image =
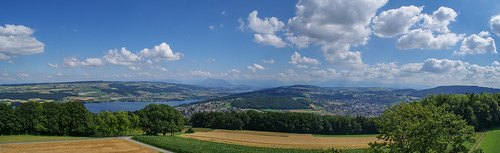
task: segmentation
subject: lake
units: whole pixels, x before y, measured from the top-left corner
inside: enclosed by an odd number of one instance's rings
[[[176,106],[189,103],[201,101],[202,100],[186,100],[182,101],[178,101],[160,102],[115,102],[95,103],[87,103],[83,105],[90,111],[94,113],[98,113],[102,111],[113,111],[111,112],[120,111],[135,111],[143,108],[147,105],[152,104],[166,104],[172,106]]]

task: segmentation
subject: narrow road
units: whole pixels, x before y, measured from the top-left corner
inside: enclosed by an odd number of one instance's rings
[[[38,143],[47,143],[60,142],[64,142],[81,141],[90,141],[94,140],[111,139],[121,139],[135,143],[149,148],[159,152],[168,153],[174,153],[170,151],[169,151],[156,147],[140,142],[133,140],[131,136],[127,136],[129,137],[117,137],[101,138],[91,139],[73,140],[53,141],[47,141],[29,142],[24,142],[8,143],[4,143],[0,144],[1,147],[1,145],[16,144],[21,144]]]
[[[160,148],[146,144],[135,140],[131,139],[132,137],[130,136],[128,137],[117,137],[121,139],[130,141],[140,145],[142,145],[149,148],[156,150],[160,152],[167,153],[174,153],[169,151],[168,151],[161,148]]]

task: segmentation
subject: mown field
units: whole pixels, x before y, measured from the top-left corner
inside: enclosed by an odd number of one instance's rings
[[[13,153],[26,152],[49,153],[111,153],[156,153],[157,151],[151,149],[146,147],[126,140],[120,139],[102,139],[98,140],[87,140],[81,141],[59,142],[33,143],[19,144],[0,144],[0,153]]]
[[[500,150],[500,127],[498,127],[496,128],[491,130],[484,133],[484,139],[479,143],[481,143],[479,147],[482,148],[485,153],[498,153]]]
[[[80,137],[62,136],[43,136],[25,135],[2,135],[4,136],[0,136],[0,144],[3,143],[7,143],[26,142],[30,142],[49,141],[58,141],[69,140],[73,140],[92,139],[89,137]]]
[[[315,153],[320,152],[323,150],[318,150],[290,149],[270,148],[254,147],[221,143],[192,139],[180,137],[164,136],[137,136],[132,139],[139,141],[158,147],[171,151],[179,153],[222,153],[220,152],[229,153],[254,152],[255,153]],[[353,152],[357,151],[361,153],[361,150],[354,150]]]
[[[367,143],[377,141],[374,135],[350,136],[339,137],[326,137],[326,135],[322,135],[323,137],[314,136],[310,134],[283,133],[279,132],[248,131],[244,130],[240,131],[236,130],[225,130],[218,129],[208,132],[198,132],[191,134],[184,134],[179,137],[181,137],[228,144],[240,145],[257,147],[274,148],[299,149],[327,149],[331,148],[344,149],[357,149],[368,148]]]

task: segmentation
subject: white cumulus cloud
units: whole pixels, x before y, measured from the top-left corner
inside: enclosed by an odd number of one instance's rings
[[[143,61],[143,58],[135,54],[130,51],[126,50],[125,46],[124,48],[123,46],[120,50],[119,52],[118,49],[110,50],[103,57],[108,63],[116,65],[129,66],[134,65],[138,62]]]
[[[436,73],[455,72],[464,72],[469,65],[469,63],[460,61],[461,60],[454,60],[444,59],[440,60],[432,58],[426,60],[425,61],[422,66],[422,71]]]
[[[285,26],[285,22],[279,21],[279,19],[275,17],[266,18],[262,19],[257,16],[258,15],[258,11],[254,10],[254,11],[250,13],[247,19],[248,21],[248,28],[249,28],[255,32],[254,37],[254,42],[265,45],[273,46],[279,48],[285,47],[286,43],[282,40],[283,39],[275,34],[275,33],[279,31],[283,31],[283,27]],[[239,19],[240,25],[239,29],[242,31],[244,30],[244,24],[243,20]]]
[[[498,36],[500,36],[500,15],[496,15],[496,16],[491,17],[490,22],[489,20],[491,30]]]
[[[373,19],[373,23],[372,27],[373,29],[373,33],[378,36],[388,38],[393,37],[399,34],[403,34],[408,32],[408,30],[411,26],[415,25],[416,22],[420,20],[419,15],[423,8],[424,7],[418,7],[411,5],[413,6],[402,6],[397,9],[392,9],[382,12],[377,16]]]
[[[169,45],[164,42],[159,45],[155,46],[151,49],[148,49],[146,48],[140,51],[139,55],[146,57],[148,57],[153,59],[156,61],[172,61],[179,60],[182,55],[181,53],[177,52],[175,53],[171,50],[170,45]]]
[[[459,55],[464,55],[469,54],[473,55],[478,54],[484,54],[489,52],[492,53],[497,54],[495,42],[493,38],[489,37],[489,33],[485,31],[484,31],[479,34],[480,35],[472,34],[471,36],[464,38],[464,39],[460,48],[460,51],[456,51],[452,54]]]
[[[377,10],[388,2],[386,0],[312,0],[308,1],[300,1],[296,6],[296,16],[288,20],[287,30],[294,35],[290,37],[295,46],[304,47],[311,42],[316,44],[323,45],[322,50],[327,62],[335,66],[358,66],[361,62],[360,52],[354,51],[350,51],[350,47],[366,44],[371,32],[369,25]]]
[[[105,64],[103,60],[98,58],[88,58],[84,60],[86,61],[80,61],[75,57],[65,57],[64,60],[63,64],[60,65],[48,63],[49,66],[56,68],[68,68],[85,67],[90,68],[104,66]]]
[[[247,66],[247,68],[253,72],[256,72],[258,70],[266,70],[266,68],[261,65],[255,63],[253,66]]]
[[[326,60],[329,63],[336,66],[343,66],[356,68],[360,67],[364,65],[361,58],[361,52],[357,51],[349,51],[349,45],[347,44],[332,44],[330,45],[325,45],[320,49],[322,50]]]
[[[145,66],[155,70],[166,71],[166,68],[156,67],[149,67],[153,64],[152,60],[158,61],[172,61],[179,60],[183,55],[177,52],[175,53],[171,50],[169,45],[165,43],[161,43],[160,45],[155,46],[151,49],[146,48],[138,52],[132,52],[123,47],[120,50],[116,49],[108,50],[104,56],[96,58],[88,58],[83,61],[81,61],[74,57],[65,57],[62,64],[56,64],[48,63],[49,66],[56,68],[69,68],[82,67],[91,68],[100,67],[109,64],[128,67],[129,70],[136,71],[141,70]]]
[[[451,47],[456,45],[456,43],[464,37],[464,34],[456,35],[458,34],[452,33],[448,33],[442,34],[435,36],[434,35],[431,30],[427,29],[421,30],[423,29],[415,29],[406,34],[402,36],[397,40],[397,44],[396,46],[397,48],[402,50],[415,49],[448,49]]]
[[[261,19],[256,15],[258,15],[258,11],[255,10],[249,14],[248,18],[247,18],[249,22],[248,25],[249,28],[258,33],[265,34],[273,34],[278,31],[282,30],[285,25],[282,21],[279,21],[279,19],[275,17]]]
[[[321,63],[316,59],[310,58],[303,56],[301,56],[298,52],[294,52],[294,54],[292,54],[291,59],[288,63],[292,65],[295,65],[303,63],[305,64],[309,64],[316,65]]]
[[[447,7],[441,6],[438,10],[434,11],[432,15],[423,14],[421,17],[422,17],[424,21],[423,22],[421,26],[425,28],[428,28],[434,31],[442,32],[445,33],[450,32],[448,25],[449,25],[451,21],[455,21],[455,18],[459,15],[452,9]]]
[[[258,43],[259,44],[268,45],[273,46],[277,48],[282,48],[286,46],[286,44],[281,38],[276,35],[272,34],[263,34],[265,35],[258,34],[254,34],[254,42]]]
[[[35,32],[32,29],[23,25],[13,25],[7,24],[4,26],[0,26],[0,59],[9,59],[13,56],[18,55],[37,54],[45,52],[44,51],[45,44],[44,44],[31,35]]]

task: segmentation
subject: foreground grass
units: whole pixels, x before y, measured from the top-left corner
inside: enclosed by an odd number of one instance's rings
[[[229,153],[254,152],[257,153],[281,153],[310,153],[314,152],[315,153],[323,151],[324,150],[313,150],[291,149],[266,148],[235,145],[220,143],[199,140],[179,137],[165,136],[136,136],[131,139],[139,141],[158,147],[171,151],[179,153],[222,153],[220,152]],[[361,150],[352,150],[355,151],[363,151]]]
[[[3,135],[1,136],[0,137],[0,143],[8,143],[25,142],[29,142],[48,141],[57,141],[72,140],[91,139],[90,137],[80,137],[62,136],[43,136],[25,135]]]
[[[498,153],[500,150],[500,127],[496,127],[498,128],[493,129],[490,131],[483,133],[485,134],[484,139],[481,143],[479,147],[482,148],[485,153]]]
[[[352,135],[332,135],[316,134],[311,134],[315,137],[375,137],[379,135],[380,134],[368,134]]]

